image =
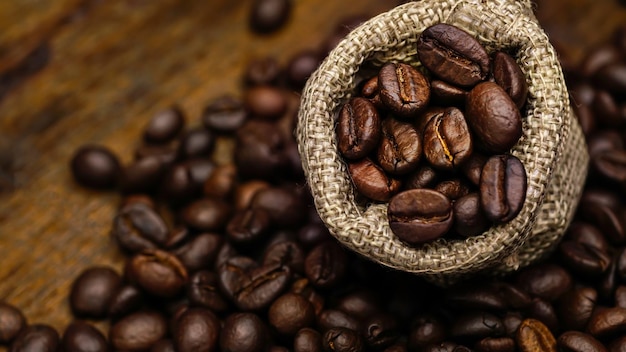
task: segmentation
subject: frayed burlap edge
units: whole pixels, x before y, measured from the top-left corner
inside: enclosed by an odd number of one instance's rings
[[[298,145],[308,183],[319,215],[334,236],[347,247],[383,265],[425,276],[432,281],[445,284],[489,268],[495,273],[507,272],[528,264],[549,252],[564,232],[570,221],[584,182],[588,159],[582,135],[569,105],[568,95],[557,57],[544,32],[533,15],[528,2],[488,0],[478,1],[427,0],[405,4],[371,19],[352,31],[328,56],[308,81],[302,96],[297,133]],[[512,151],[525,165],[528,178],[527,198],[521,213],[509,223],[493,227],[481,235],[463,241],[442,239],[414,248],[398,240],[389,229],[386,213],[386,204],[359,204],[355,199],[354,189],[344,163],[337,150],[334,130],[336,109],[350,97],[354,90],[357,74],[363,63],[406,62],[417,65],[416,42],[421,32],[429,26],[441,22],[457,25],[475,35],[489,51],[502,50],[512,52],[525,73],[529,88],[529,97],[523,121],[524,134]]]

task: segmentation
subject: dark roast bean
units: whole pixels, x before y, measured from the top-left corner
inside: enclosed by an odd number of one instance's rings
[[[267,247],[263,255],[262,261],[262,265],[274,264],[277,263],[289,266],[293,272],[302,273],[304,272],[305,251],[300,246],[297,242],[288,240],[277,242]]]
[[[222,351],[257,352],[261,352],[265,351],[269,343],[268,338],[268,329],[261,319],[257,315],[250,313],[234,313],[227,317],[224,322],[221,331],[219,341],[219,345]]]
[[[231,240],[233,244],[247,244],[254,243],[265,237],[269,233],[272,224],[269,212],[262,208],[249,208],[247,209],[235,212],[229,221],[226,227],[226,232],[229,240]]]
[[[461,172],[469,179],[471,183],[477,186],[480,184],[480,179],[483,167],[489,158],[482,154],[475,152],[470,155],[470,156],[461,166]]]
[[[237,171],[235,165],[230,163],[215,167],[213,171],[205,181],[203,187],[204,195],[210,197],[221,198],[225,198],[234,192],[237,179]]]
[[[429,102],[430,98],[430,85],[427,79],[416,69],[408,64],[400,63],[387,63],[379,70],[378,79],[379,93],[382,101],[387,108],[400,117],[415,119],[420,112],[425,109]]]
[[[313,248],[308,254],[305,259],[305,272],[306,276],[314,286],[322,288],[328,288],[334,286],[342,280],[346,272],[348,259],[344,250],[336,241],[327,241]]]
[[[230,95],[226,95],[218,98],[210,103],[204,110],[202,116],[202,122],[205,128],[213,131],[226,133],[233,132],[242,125],[248,117],[248,113],[245,109],[242,101]]]
[[[176,352],[173,341],[169,339],[164,339],[157,342],[151,347],[150,352]]]
[[[128,274],[132,281],[136,283],[150,294],[161,297],[171,297],[175,296],[179,293],[186,283],[188,278],[186,269],[176,256],[167,252],[159,250],[148,250],[136,255],[130,260],[128,267]]]
[[[177,351],[186,351],[209,352],[216,351],[220,332],[220,321],[210,310],[203,308],[188,308],[177,320],[176,329],[173,334],[174,344]]]
[[[621,150],[607,150],[597,153],[591,161],[591,166],[593,171],[597,172],[598,175],[604,179],[615,182],[618,182],[622,184],[626,183],[626,150],[619,149]]]
[[[315,50],[303,50],[295,55],[290,59],[286,69],[286,75],[292,87],[298,90],[302,89],[308,79],[318,67],[321,61],[319,53]]]
[[[531,305],[527,309],[525,317],[535,319],[541,322],[551,331],[555,333],[559,331],[559,322],[556,313],[552,304],[540,298],[534,298]]]
[[[366,98],[373,103],[375,107],[379,109],[384,110],[384,106],[381,100],[379,92],[378,80],[378,76],[374,76],[368,80],[364,83],[361,89],[361,95]]]
[[[360,352],[364,350],[364,345],[361,336],[356,331],[345,328],[332,328],[325,332],[322,339],[323,343],[323,348],[328,352]]]
[[[594,115],[600,124],[605,125],[603,126],[618,127],[623,126],[626,121],[621,119],[618,103],[608,91],[602,90],[598,90],[595,95],[591,105]]]
[[[455,168],[464,163],[469,157],[473,150],[473,144],[469,129],[462,112],[456,108],[449,108],[431,118],[424,130],[424,155],[433,167],[441,169],[448,170]]]
[[[202,186],[214,169],[214,165],[209,159],[203,158],[199,158],[189,160],[185,162],[177,164],[170,168],[161,181],[160,190],[162,196],[169,202],[175,204],[180,204],[201,195]]]
[[[336,309],[325,309],[318,314],[317,319],[317,324],[321,331],[325,331],[332,328],[345,328],[350,329],[356,331],[360,331],[361,327],[361,324],[359,320],[351,315]]]
[[[188,271],[193,272],[201,269],[205,269],[212,266],[223,242],[222,236],[211,233],[205,233],[196,236],[187,243],[175,250],[173,252]]]
[[[365,319],[375,314],[380,312],[380,306],[379,297],[375,295],[371,290],[360,289],[347,294],[339,299],[336,304],[336,308],[346,313],[359,319]]]
[[[408,337],[408,346],[410,351],[420,350],[429,345],[443,342],[446,336],[446,327],[442,321],[435,316],[427,315],[418,315],[411,324]]]
[[[314,289],[307,278],[300,278],[295,281],[290,288],[290,292],[298,294],[304,297],[313,305],[316,316],[320,315],[325,304],[325,298],[319,293]]]
[[[506,336],[511,337],[516,337],[518,330],[521,325],[523,318],[520,313],[506,313],[503,319],[503,324],[505,327],[505,332]]]
[[[283,91],[275,87],[263,85],[259,85],[248,89],[244,98],[244,103],[247,109],[251,114],[253,116],[260,119],[273,120],[280,118],[287,110],[287,106],[288,102]]]
[[[283,228],[295,228],[301,225],[305,220],[306,214],[305,205],[302,199],[293,189],[278,187],[272,187],[260,190],[256,193],[251,201],[251,208],[256,209],[262,209],[266,210],[270,217],[271,223]]]
[[[520,113],[515,104],[504,90],[495,83],[489,82],[485,82],[479,84],[471,90],[466,99],[465,112],[465,116],[476,138],[476,144],[482,149],[491,153],[504,153],[508,151],[515,145],[522,135],[522,121]]]
[[[421,63],[441,79],[452,84],[462,86],[472,86],[485,79],[490,69],[490,60],[486,51],[478,41],[468,33],[457,27],[443,23],[439,23],[424,30],[418,40],[417,53]]]
[[[214,198],[204,198],[191,203],[181,211],[181,218],[184,223],[191,228],[200,231],[218,231],[223,229],[226,225],[231,214],[231,209],[229,204],[222,200]]]
[[[73,283],[71,288],[69,301],[73,314],[80,317],[99,318],[103,318],[107,315],[109,306],[121,285],[121,277],[112,269],[108,267],[92,267],[82,272]]]
[[[382,169],[391,174],[397,175],[409,173],[417,167],[422,153],[422,141],[420,135],[412,124],[400,121],[392,117],[387,117],[382,124],[382,133],[377,153],[377,160]]]
[[[567,352],[606,352],[607,350],[603,345],[603,344],[591,336],[582,332],[574,331],[568,331],[559,336],[557,343],[560,351]]]
[[[292,336],[296,334],[300,329],[312,326],[315,321],[315,312],[312,304],[300,295],[293,293],[286,293],[275,300],[270,307],[268,313],[268,319],[269,323],[279,334]]]
[[[167,323],[164,317],[160,313],[149,311],[141,311],[127,316],[112,325],[109,331],[109,340],[111,344],[116,350],[131,351],[144,351],[149,349],[154,344],[165,337],[167,333]]]
[[[492,282],[489,286],[493,288],[505,301],[508,307],[515,309],[524,309],[528,307],[532,302],[532,298],[525,292],[516,286],[512,284],[504,282]]]
[[[58,332],[53,328],[47,325],[41,324],[34,324],[24,328],[15,338],[7,352],[57,352],[60,345],[60,338]]]
[[[75,152],[70,162],[70,166],[73,176],[77,183],[83,186],[96,189],[106,189],[115,186],[118,180],[120,169],[120,163],[115,155],[107,147],[96,145],[84,145]]]
[[[363,158],[376,148],[381,136],[381,119],[374,105],[365,98],[356,97],[349,100],[342,108],[339,114],[336,130],[338,147],[339,151],[345,158],[354,160]]]
[[[467,237],[478,235],[484,232],[490,225],[482,210],[478,193],[474,192],[466,195],[456,200],[453,205],[454,225],[454,229],[456,233],[462,236]]]
[[[119,179],[119,185],[122,192],[127,193],[149,192],[153,192],[159,184],[165,172],[165,165],[158,157],[151,156],[139,159],[124,167],[121,171]]]
[[[445,298],[446,305],[455,309],[472,310],[485,310],[499,312],[506,311],[507,305],[505,298],[495,286],[491,285],[471,285],[461,286],[446,293]]]
[[[303,328],[297,332],[294,338],[293,349],[294,352],[322,352],[322,337],[319,332],[310,328]]]
[[[154,249],[158,245],[163,245],[168,239],[169,232],[166,224],[162,217],[154,210],[150,206],[140,203],[136,203],[131,206],[124,207],[115,217],[113,221],[112,235],[120,246],[127,251],[133,253],[148,249]]]
[[[514,58],[503,52],[497,52],[493,57],[493,76],[496,83],[503,88],[515,103],[518,108],[522,108],[525,103],[528,89],[524,74]]]
[[[602,85],[602,87],[607,89],[616,95],[620,95],[623,96],[626,92],[626,65],[622,60],[622,62],[610,64],[605,66],[601,68],[595,73],[594,78],[595,81]]]
[[[517,282],[518,286],[530,294],[541,298],[551,302],[557,299],[572,288],[572,278],[570,274],[560,266],[549,263],[541,263],[530,267],[523,271],[518,275]]]
[[[600,309],[596,308],[596,310],[589,320],[587,327],[587,331],[596,338],[614,337],[626,333],[626,308],[618,307],[613,307],[611,308],[604,308]]]
[[[558,302],[557,309],[559,319],[565,330],[583,330],[587,324],[594,310],[598,296],[596,289],[589,287],[577,287],[566,292]]]
[[[282,134],[277,129],[274,124],[264,121],[250,120],[237,130],[237,141],[234,156],[235,163],[241,176],[245,178],[258,178],[266,180],[271,180],[281,174],[281,170],[286,166],[287,160],[284,155],[284,151],[286,143]]]
[[[225,312],[228,308],[228,304],[220,294],[216,274],[207,270],[201,270],[191,275],[186,290],[186,294],[191,306],[196,306],[208,308],[215,312]]]
[[[611,262],[611,256],[607,252],[587,244],[574,241],[564,241],[559,244],[559,252],[564,263],[577,274],[588,277],[593,277],[601,274],[607,270]]]
[[[250,16],[250,25],[253,30],[259,33],[268,33],[273,32],[281,28],[289,18],[291,10],[291,0],[255,0],[252,5]]]
[[[598,228],[585,222],[575,220],[570,225],[566,234],[566,237],[571,240],[597,249],[605,252],[609,250],[609,245],[603,233],[598,230]],[[585,203],[584,194],[581,203]],[[591,204],[599,204],[597,203],[588,203]]]
[[[524,204],[526,197],[527,180],[526,175],[526,171],[520,160],[513,156],[509,155],[497,155],[488,159],[481,173],[480,188],[480,198],[482,207],[487,218],[492,221],[500,223],[510,221],[518,215]]]
[[[431,241],[440,237],[444,234],[451,228],[453,221],[452,206],[449,200],[441,193],[427,189],[415,189],[413,190],[403,191],[392,198],[389,203],[387,212],[390,226],[394,234],[400,239],[410,244],[417,244]]]
[[[203,128],[195,128],[185,133],[181,138],[181,142],[179,148],[179,152],[182,158],[187,159],[198,157],[206,157],[210,155],[214,148],[215,142],[215,137],[211,131]]]
[[[488,338],[481,339],[474,347],[477,352],[516,352],[516,346],[515,342],[512,338],[506,337],[486,337]]]
[[[446,180],[440,182],[434,186],[434,190],[441,193],[445,196],[451,201],[455,201],[462,197],[466,196],[470,191],[470,189],[463,179],[457,178]]]
[[[238,210],[242,210],[248,208],[250,205],[252,200],[258,191],[271,187],[270,184],[264,181],[258,180],[251,180],[240,184],[236,187],[234,197],[235,208]]]
[[[139,160],[145,158],[156,158],[165,167],[170,166],[177,160],[178,156],[178,144],[161,144],[157,145],[153,144],[147,144],[139,147],[135,150],[134,155],[134,160]]]
[[[461,88],[451,84],[445,82],[440,80],[432,80],[431,83],[431,98],[433,103],[445,106],[451,105],[460,107],[464,106],[466,97],[468,93],[467,91]]]
[[[332,238],[330,233],[327,227],[322,223],[310,223],[300,228],[297,234],[297,238],[300,244],[308,249],[314,246]]]
[[[394,316],[387,314],[378,313],[367,318],[362,324],[361,333],[367,346],[375,350],[380,350],[392,345],[398,340],[400,333],[398,327],[398,323]]]
[[[4,302],[0,301],[0,344],[7,344],[11,342],[26,325],[26,319],[21,311],[12,305]]]
[[[106,338],[99,330],[85,322],[76,321],[70,324],[66,329],[63,335],[62,341],[63,351],[68,352],[109,352],[109,347]]]
[[[556,352],[556,341],[554,337],[547,327],[539,321],[532,319],[525,319],[519,327],[516,339],[517,344],[521,352],[534,352],[539,351],[552,352]]]
[[[601,130],[593,133],[587,138],[588,150],[589,154],[593,157],[591,161],[594,163],[597,163],[595,156],[603,152],[610,152],[614,150],[624,150],[624,142],[621,137],[617,131],[611,130]],[[600,167],[598,171],[602,170],[601,165],[599,165]],[[596,166],[593,163],[592,165],[595,169]],[[600,161],[604,163],[606,161]]]
[[[130,285],[123,285],[112,298],[108,307],[108,312],[109,316],[115,319],[126,315],[139,309],[144,301],[144,298],[142,292],[134,286]]]
[[[437,181],[438,177],[437,172],[433,168],[428,165],[420,165],[416,171],[410,174],[405,178],[404,183],[404,189],[408,190],[410,189],[429,188],[434,185]]]
[[[614,244],[622,244],[626,243],[626,232],[625,225],[622,220],[624,210],[621,208],[615,209],[602,205],[588,205],[583,203],[580,207],[581,217],[597,227],[604,234],[606,238]]]
[[[451,336],[457,339],[475,339],[489,337],[500,336],[504,334],[504,326],[500,318],[489,313],[468,313],[463,315],[457,316],[451,324],[450,331]]]
[[[185,124],[185,119],[181,110],[177,107],[171,107],[171,108],[160,111],[153,115],[143,131],[143,137],[146,142],[159,144],[163,143],[167,143],[173,140],[183,128]]]
[[[387,175],[381,167],[368,158],[353,162],[348,164],[348,169],[353,183],[357,191],[361,194],[375,201],[379,201],[383,202],[388,200],[400,190],[401,185],[400,181]]]
[[[606,66],[620,61],[621,57],[621,54],[617,48],[611,45],[602,45],[588,52],[580,64],[580,70],[582,75],[586,77],[592,77],[597,71]],[[602,85],[606,84],[604,80],[602,80]]]
[[[267,56],[254,59],[248,63],[244,76],[246,84],[250,86],[261,85],[275,85],[278,81],[281,74],[281,68],[276,58],[271,56]]]

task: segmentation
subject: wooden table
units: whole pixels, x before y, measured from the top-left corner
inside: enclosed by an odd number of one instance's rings
[[[119,269],[123,259],[108,234],[113,213],[119,199],[117,194],[91,191],[75,186],[67,166],[73,151],[84,143],[106,144],[126,162],[137,143],[140,131],[154,112],[178,103],[188,115],[192,125],[197,124],[202,108],[212,99],[225,93],[240,94],[240,78],[247,63],[252,57],[271,55],[278,57],[282,63],[299,50],[318,47],[340,18],[356,14],[375,14],[392,6],[390,0],[358,0],[347,6],[344,1],[294,0],[294,11],[285,29],[271,36],[259,36],[250,32],[246,23],[251,1],[211,0],[207,1],[153,0],[11,0],[0,2],[0,298],[20,307],[30,321],[50,324],[61,331],[71,318],[66,297],[73,278],[88,265],[111,265]],[[552,38],[559,41],[565,55],[575,62],[590,48],[605,40],[618,23],[626,23],[626,9],[614,0],[542,0],[538,7],[538,16]]]

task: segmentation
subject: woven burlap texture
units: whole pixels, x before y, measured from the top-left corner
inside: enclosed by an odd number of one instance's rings
[[[580,196],[587,171],[588,157],[584,140],[578,122],[569,107],[569,98],[557,56],[546,35],[533,15],[530,3],[511,0],[425,0],[405,4],[372,18],[354,30],[330,53],[307,83],[302,95],[297,132],[298,145],[307,179],[318,213],[332,234],[347,247],[383,265],[425,276],[432,281],[444,284],[490,269],[488,273],[506,273],[528,264],[548,254],[554,247],[569,225]],[[337,109],[353,94],[359,71],[363,63],[406,62],[417,66],[416,41],[425,28],[440,22],[456,25],[474,35],[489,51],[504,50],[513,53],[525,74],[529,87],[529,98],[523,114],[523,136],[511,152],[523,162],[527,171],[528,185],[526,201],[520,215],[508,223],[492,227],[482,235],[462,240],[441,239],[413,248],[398,240],[390,230],[386,214],[387,204],[364,204],[358,202],[346,166],[338,152],[335,136],[335,122]]]

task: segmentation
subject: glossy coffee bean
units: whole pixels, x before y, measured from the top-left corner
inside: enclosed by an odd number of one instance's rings
[[[291,10],[291,2],[288,0],[255,0],[250,11],[250,19],[249,17],[251,28],[258,33],[271,33],[281,28],[289,18]]]
[[[79,148],[74,154],[70,162],[70,166],[73,176],[77,183],[83,186],[96,189],[107,189],[115,186],[118,180],[120,169],[120,163],[117,158],[108,148],[97,145],[86,145]]]
[[[127,316],[113,324],[109,331],[109,341],[115,350],[132,351],[143,351],[147,350],[154,344],[165,337],[167,333],[167,323],[164,317],[159,313],[151,311],[141,311]]]
[[[231,214],[231,209],[229,204],[222,200],[214,198],[203,198],[187,205],[181,212],[181,219],[186,225],[195,230],[200,231],[219,231],[225,228]]]
[[[626,333],[626,308],[618,307],[613,307],[609,308],[598,309],[591,317],[587,326],[587,331],[596,338],[603,338],[621,336]]]
[[[590,335],[586,334],[582,332],[574,331],[568,331],[559,336],[557,340],[557,344],[560,351],[567,352],[606,352],[607,350],[602,343],[597,340]]]
[[[451,227],[453,222],[452,205],[448,199],[441,193],[427,189],[414,189],[399,193],[390,200],[387,213],[391,229],[398,238],[410,244],[417,244],[431,241],[440,237],[448,231]]]
[[[314,286],[322,288],[329,288],[339,283],[343,278],[347,270],[348,259],[344,249],[336,241],[326,241],[311,249],[305,259],[304,267],[306,276]]]
[[[161,180],[165,172],[165,165],[158,157],[150,156],[135,161],[128,165],[127,165],[121,170],[119,180],[119,186],[122,192],[127,193],[139,193],[143,192],[147,193],[155,191]]]
[[[322,352],[322,337],[319,332],[313,329],[309,328],[303,328],[297,332],[294,338],[293,347],[293,352]]]
[[[626,63],[623,61],[618,63],[614,63],[604,66],[597,71],[594,76],[595,81],[602,84],[602,86],[618,96],[626,94]]]
[[[293,272],[300,273],[304,273],[304,264],[306,253],[301,247],[297,241],[285,240],[277,242],[266,247],[261,263],[265,265],[280,263],[288,266]]]
[[[591,105],[595,117],[601,125],[613,127],[622,127],[626,121],[621,119],[618,103],[614,98],[611,93],[605,90],[597,90]]]
[[[555,338],[545,325],[539,321],[532,319],[525,319],[520,326],[517,333],[516,341],[519,348],[522,352],[542,351],[549,352],[556,352],[557,350]]]
[[[609,251],[609,245],[607,240],[602,232],[597,227],[585,222],[575,220],[570,225],[566,234],[567,239],[590,246],[602,251]],[[582,196],[581,203],[587,202],[585,199],[585,195]],[[587,204],[593,204],[600,205],[596,202]]]
[[[172,251],[183,265],[190,273],[198,270],[209,268],[212,266],[223,243],[223,238],[219,235],[211,233],[204,233],[194,237],[187,243]]]
[[[488,159],[483,168],[481,173],[480,188],[480,196],[481,204],[487,218],[492,221],[501,223],[510,221],[518,215],[524,204],[526,197],[527,180],[526,171],[520,160],[513,156],[509,155],[497,155]]]
[[[475,152],[473,152],[467,160],[462,164],[460,166],[461,171],[466,178],[470,180],[471,183],[477,186],[480,184],[480,178],[484,165],[488,159],[488,157],[482,154]]]
[[[454,227],[455,232],[460,235],[466,237],[474,236],[482,233],[489,228],[490,224],[484,214],[480,204],[479,194],[474,192],[466,195],[456,200],[453,205]]]
[[[596,289],[589,287],[577,287],[565,293],[559,300],[557,306],[557,314],[564,330],[583,330],[586,326],[596,306],[598,295]]]
[[[164,219],[152,208],[145,204],[138,203],[122,208],[113,220],[113,227],[111,232],[117,243],[125,250],[131,253],[139,252],[143,250],[156,248],[158,245],[162,245],[167,241],[169,231]]]
[[[447,197],[449,200],[454,201],[469,194],[470,189],[463,179],[457,178],[447,179],[436,184],[433,189]]]
[[[11,342],[18,334],[22,329],[26,327],[26,319],[22,312],[12,305],[0,301],[0,344],[7,344]]]
[[[226,227],[226,232],[229,239],[235,244],[248,244],[256,242],[264,238],[268,234],[272,224],[269,212],[261,208],[251,208],[236,212],[229,221]]]
[[[501,336],[504,332],[504,326],[500,318],[489,313],[468,313],[468,314],[457,316],[450,326],[450,335],[456,339],[475,339],[493,336]]]
[[[173,335],[174,345],[177,351],[194,351],[211,352],[218,350],[218,340],[220,332],[220,320],[210,310],[203,308],[188,308],[177,320],[176,329]]]
[[[138,310],[142,305],[144,301],[144,295],[137,287],[130,285],[124,285],[118,289],[116,293],[111,300],[108,309],[108,315],[114,319],[116,319]]]
[[[446,326],[443,321],[432,315],[417,315],[411,325],[408,336],[408,347],[410,351],[420,350],[427,346],[437,343],[443,342],[446,336]]]
[[[317,316],[317,325],[321,331],[325,331],[332,328],[345,328],[350,329],[356,331],[360,331],[362,325],[360,321],[355,317],[349,314],[339,310],[335,309],[323,309]]]
[[[559,331],[559,323],[558,318],[553,305],[545,300],[540,298],[534,297],[531,304],[526,311],[526,317],[529,318],[535,319],[543,323],[551,332],[555,333]]]
[[[377,350],[381,350],[394,344],[400,336],[400,331],[397,319],[392,315],[384,313],[378,313],[366,318],[362,325],[361,334],[366,345],[372,349]]]
[[[268,313],[268,319],[269,323],[279,334],[292,336],[296,334],[300,329],[312,326],[315,321],[315,312],[312,304],[300,295],[293,293],[286,293],[275,300],[270,307]]]
[[[213,171],[214,165],[207,159],[194,159],[184,162],[176,164],[169,169],[162,178],[159,191],[162,197],[172,204],[181,204],[199,196],[203,184]]]
[[[476,144],[482,149],[491,153],[504,153],[510,150],[518,141],[522,135],[522,121],[520,113],[515,104],[504,90],[495,83],[489,82],[484,82],[473,88],[467,96],[465,108],[465,116],[476,138]]]
[[[253,117],[268,120],[274,120],[280,118],[286,111],[288,102],[283,91],[275,87],[263,85],[259,85],[248,89],[244,98],[244,104]]]
[[[345,158],[353,160],[363,158],[376,148],[381,136],[381,119],[374,105],[368,99],[357,97],[349,100],[342,108],[339,114],[336,130],[338,147],[339,151]]]
[[[384,110],[384,106],[381,100],[379,90],[378,80],[378,76],[373,76],[365,82],[361,88],[361,95],[369,100],[375,107],[379,109]]]
[[[403,180],[404,184],[404,189],[409,190],[409,189],[430,188],[435,185],[439,178],[436,170],[431,167],[432,166],[422,164],[418,169],[410,174]]]
[[[617,245],[626,243],[626,230],[625,225],[622,220],[624,210],[621,208],[618,209],[603,205],[595,205],[582,203],[580,207],[581,217],[598,228],[610,242]]]
[[[222,327],[219,340],[219,348],[223,351],[258,352],[265,351],[269,344],[268,337],[267,327],[261,319],[256,314],[248,313],[233,313],[226,318]]]
[[[251,181],[244,182],[237,185],[233,194],[235,209],[238,210],[242,210],[248,208],[250,205],[252,200],[258,191],[271,187],[269,183],[261,180],[249,180]]]
[[[161,297],[172,297],[177,295],[182,289],[186,283],[188,278],[186,269],[177,257],[167,252],[159,250],[147,250],[134,256],[130,261],[127,268],[127,272],[132,281],[136,283],[147,292],[153,295]]]
[[[345,295],[338,299],[336,306],[337,309],[342,311],[359,319],[365,319],[381,311],[379,296],[374,292],[370,290],[356,290]]]
[[[356,331],[345,328],[333,328],[326,331],[322,337],[323,347],[326,352],[362,352],[365,348],[362,338]]]
[[[401,182],[397,179],[391,177],[386,174],[383,169],[369,158],[366,158],[359,161],[349,163],[348,168],[353,184],[358,192],[368,198],[373,200],[382,202],[387,201],[400,190]]]
[[[400,121],[392,117],[387,117],[382,124],[382,132],[377,152],[377,161],[384,171],[394,175],[406,174],[417,168],[422,152],[422,138],[412,124]]]
[[[516,349],[516,344],[513,338],[506,337],[489,337],[479,340],[474,347],[477,352],[514,352]]]
[[[110,351],[106,338],[99,330],[85,322],[75,321],[67,327],[63,335],[62,342],[63,350],[66,352],[106,352]]]
[[[189,300],[191,306],[203,307],[219,313],[227,310],[229,306],[226,300],[222,296],[219,290],[217,276],[214,272],[207,270],[200,270],[191,275],[186,288],[186,296]]]
[[[301,197],[296,193],[294,189],[279,187],[270,187],[265,189],[260,190],[256,193],[251,201],[250,207],[254,209],[263,209],[268,213],[272,224],[281,228],[296,228],[304,223],[306,214],[305,211],[305,205]]]
[[[210,131],[203,128],[196,128],[186,132],[181,138],[180,141],[179,152],[182,159],[189,159],[197,157],[209,157],[213,150],[215,145],[215,135]]]
[[[283,153],[286,143],[282,135],[272,123],[264,121],[253,120],[249,120],[237,130],[236,145],[234,159],[238,170],[241,176],[245,178],[257,178],[265,180],[271,180],[275,178],[277,173],[280,174],[282,169],[286,166],[287,161]]]
[[[621,149],[619,150],[607,150],[597,153],[591,161],[591,168],[602,178],[610,181],[622,183],[626,181],[626,150]]]
[[[176,137],[183,128],[185,124],[185,119],[181,110],[175,106],[170,108],[157,112],[150,120],[143,130],[143,137],[146,142],[150,143],[161,144],[170,142]]]
[[[248,116],[248,112],[246,110],[242,101],[230,95],[226,95],[216,99],[206,106],[202,114],[202,122],[205,128],[215,132],[226,133],[233,132],[245,122]]]
[[[235,188],[237,180],[237,171],[235,165],[231,163],[217,166],[209,176],[204,183],[203,190],[204,195],[208,197],[225,198],[231,195]]]
[[[440,80],[431,80],[431,95],[432,103],[439,105],[446,106],[451,105],[460,107],[464,106],[466,97],[468,92],[460,87],[450,84]]]
[[[107,315],[109,306],[117,292],[121,286],[121,277],[112,269],[108,267],[92,267],[82,272],[73,283],[71,288],[69,301],[73,314],[80,317],[97,318],[103,318]]]
[[[559,252],[563,261],[571,270],[580,275],[588,277],[592,277],[600,275],[608,269],[611,263],[611,257],[609,253],[593,246],[574,241],[564,241],[559,244]]]
[[[522,289],[530,294],[541,298],[551,302],[557,299],[572,288],[572,277],[567,271],[560,266],[548,263],[541,263],[530,267],[520,273],[517,278],[517,285]]]
[[[515,103],[518,108],[522,108],[525,103],[528,90],[528,88],[524,74],[514,58],[503,52],[497,52],[493,57],[493,76],[496,83],[503,88]]]
[[[425,109],[429,102],[430,98],[430,85],[425,77],[418,70],[407,64],[401,63],[386,63],[380,70],[378,76],[378,82],[380,98],[384,105],[391,111],[398,116],[407,119],[415,119],[420,112]]]
[[[432,26],[423,31],[419,38],[417,46],[417,53],[421,63],[442,80],[455,85],[467,87],[475,85],[486,78],[490,68],[490,61],[487,52],[477,40],[468,33],[457,27],[441,23]]]
[[[277,59],[272,56],[253,58],[248,64],[245,71],[244,76],[245,83],[250,86],[261,85],[274,85],[278,82],[281,72],[281,68]]]
[[[469,157],[473,150],[473,143],[469,128],[461,111],[456,108],[447,108],[442,113],[434,116],[425,127],[424,132],[424,145],[423,147],[425,156],[432,166],[439,169],[450,170],[455,168],[464,163]]]
[[[57,352],[60,345],[60,338],[58,333],[55,329],[48,325],[42,324],[34,324],[26,327],[16,336],[13,342],[9,347],[8,352]]]
[[[297,90],[301,90],[309,78],[317,68],[321,62],[320,54],[315,50],[304,50],[295,54],[289,61],[287,65],[286,72],[287,77],[291,86],[292,87]]]
[[[507,303],[505,297],[500,290],[493,285],[468,285],[466,286],[460,286],[455,289],[445,293],[445,301],[447,306],[459,310],[475,310],[495,312],[502,312],[507,310]]]

